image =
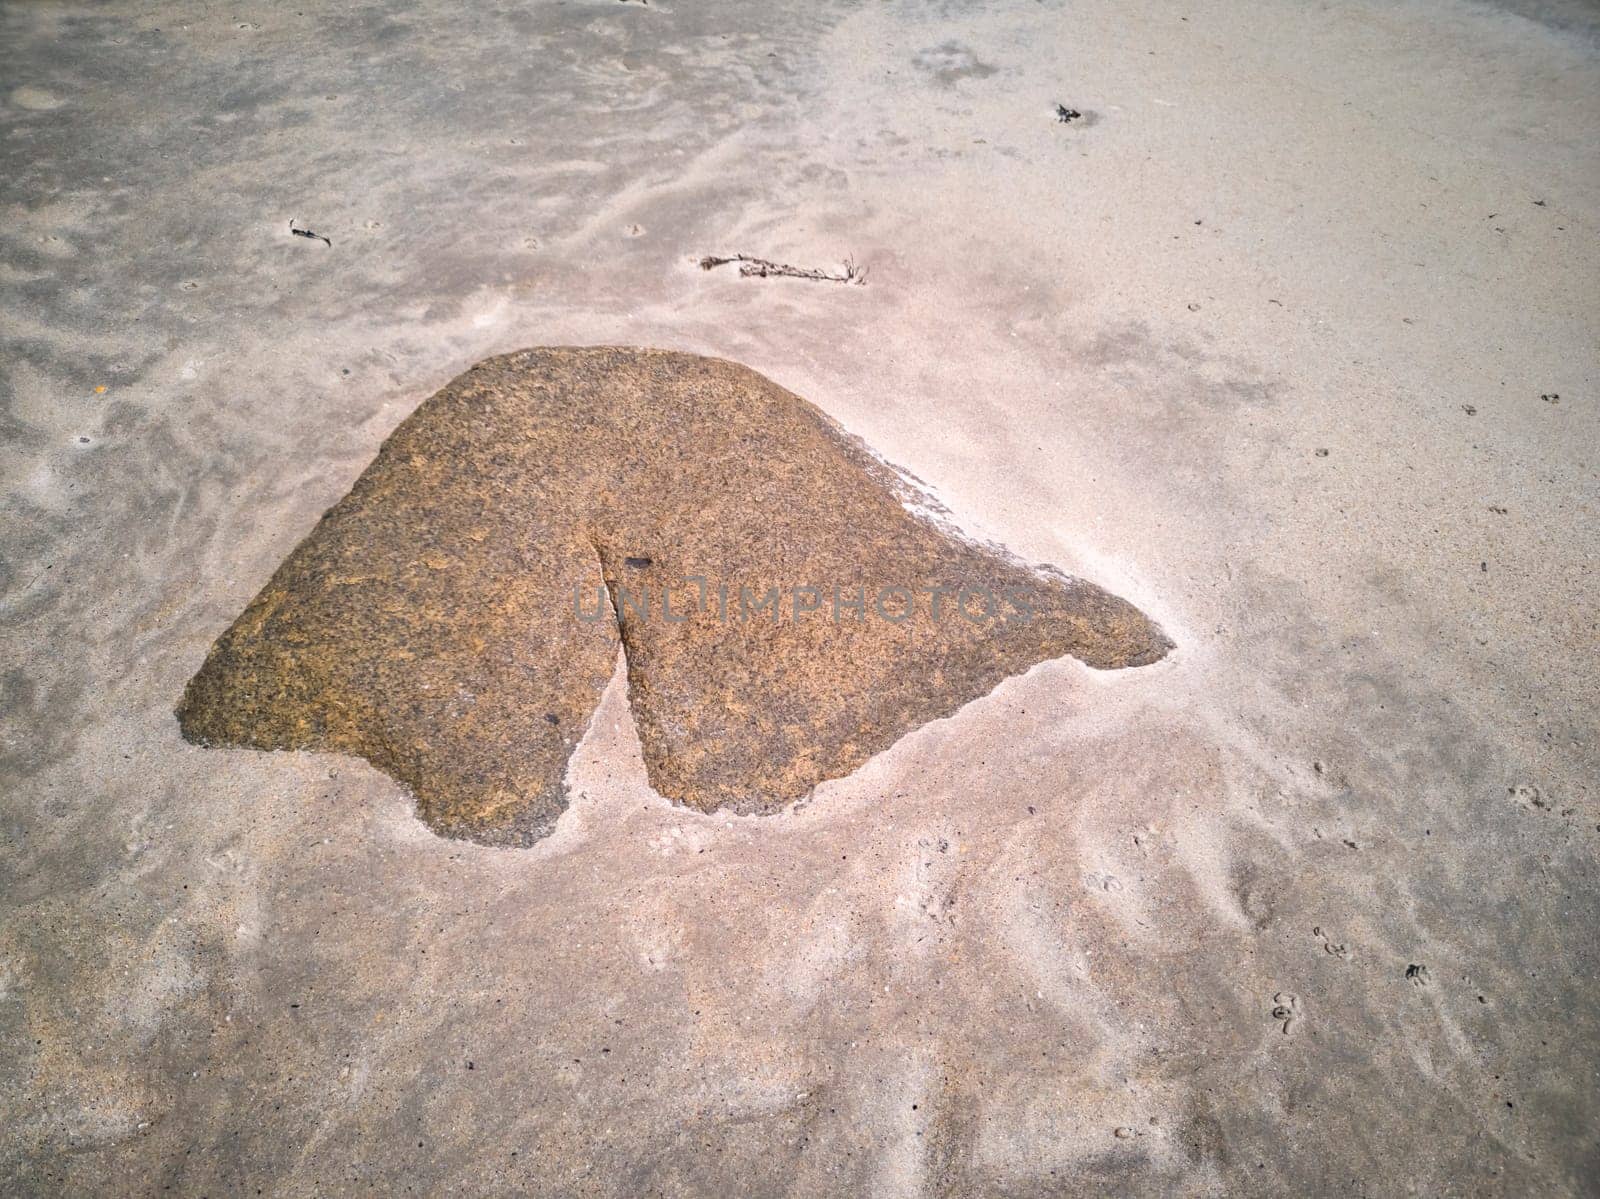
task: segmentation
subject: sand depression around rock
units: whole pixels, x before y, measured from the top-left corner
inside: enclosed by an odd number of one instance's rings
[[[851,770],[916,726],[948,714],[1038,661],[1068,655],[1102,670],[1153,663],[1172,645],[1135,607],[1095,586],[963,538],[940,519],[922,491],[808,403],[742,365],[683,353],[619,348],[529,349],[481,362],[421,405],[392,435],[346,497],[329,511],[211,650],[177,710],[183,734],[194,743],[355,753],[411,788],[422,818],[438,832],[492,844],[525,845],[548,833],[565,805],[564,769],[613,670],[619,643],[626,657],[629,696],[652,785],[665,797],[704,811],[773,812]]]

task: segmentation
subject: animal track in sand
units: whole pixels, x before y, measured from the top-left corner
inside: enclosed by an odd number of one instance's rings
[[[1274,1005],[1270,1013],[1272,1020],[1280,1024],[1280,1031],[1285,1035],[1291,1035],[1300,1016],[1300,1005],[1298,996],[1289,992],[1277,992],[1273,998]]]
[[[1346,944],[1333,942],[1327,935],[1320,926],[1312,928],[1313,935],[1321,941],[1325,953],[1343,960],[1349,958],[1349,952]]]
[[[566,804],[563,773],[621,653],[650,782],[664,796],[702,811],[774,812],[1040,660],[1070,655],[1103,670],[1157,661],[1172,643],[1135,607],[1093,585],[960,537],[925,493],[808,403],[744,366],[658,349],[570,348],[529,350],[483,361],[418,407],[213,647],[177,709],[183,735],[196,743],[359,754],[407,786],[432,829],[492,844],[526,845],[549,832]]]

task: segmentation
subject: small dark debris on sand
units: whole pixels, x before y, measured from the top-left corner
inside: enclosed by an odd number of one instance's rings
[[[1079,111],[1057,103],[1055,109],[1056,120],[1060,123],[1070,123],[1080,118],[1084,115]]]
[[[698,261],[701,268],[708,271],[725,264],[739,263],[739,275],[746,277],[784,277],[865,285],[867,269],[857,265],[852,258],[845,259],[842,272],[831,272],[816,268],[803,268],[742,254],[735,254],[730,256],[705,256]]]
[[[296,219],[291,219],[289,226],[291,234],[303,238],[323,241],[330,249],[332,245],[331,239],[308,229],[296,228]]]

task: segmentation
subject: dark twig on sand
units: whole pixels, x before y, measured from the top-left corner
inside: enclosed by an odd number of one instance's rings
[[[308,229],[296,228],[296,219],[291,219],[289,226],[291,234],[304,238],[323,241],[330,249],[332,244],[330,239],[324,235],[318,234]]]
[[[740,276],[749,277],[787,277],[819,281],[865,284],[868,269],[858,266],[851,257],[845,260],[842,272],[835,273],[816,268],[802,268],[742,254],[729,256],[705,256],[700,261],[701,268],[708,271],[725,264],[738,263]]]

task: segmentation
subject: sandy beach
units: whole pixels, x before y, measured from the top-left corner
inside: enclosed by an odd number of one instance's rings
[[[1594,1195],[1600,1178],[1600,9],[1584,1],[890,4],[563,0],[536,3],[52,4],[0,4],[0,1191],[8,1195],[539,1195],[543,1196]],[[566,769],[570,807],[527,849],[437,836],[402,786],[360,757],[190,745],[173,713],[212,646],[420,403],[483,358],[542,346],[644,346],[739,362],[803,399],[929,488],[966,535],[1104,587],[1156,621],[1174,647],[1154,664],[1099,672],[1067,657],[1040,662],[773,815],[692,811],[652,789],[620,665]],[[700,260],[741,254],[866,281],[761,276]]]

